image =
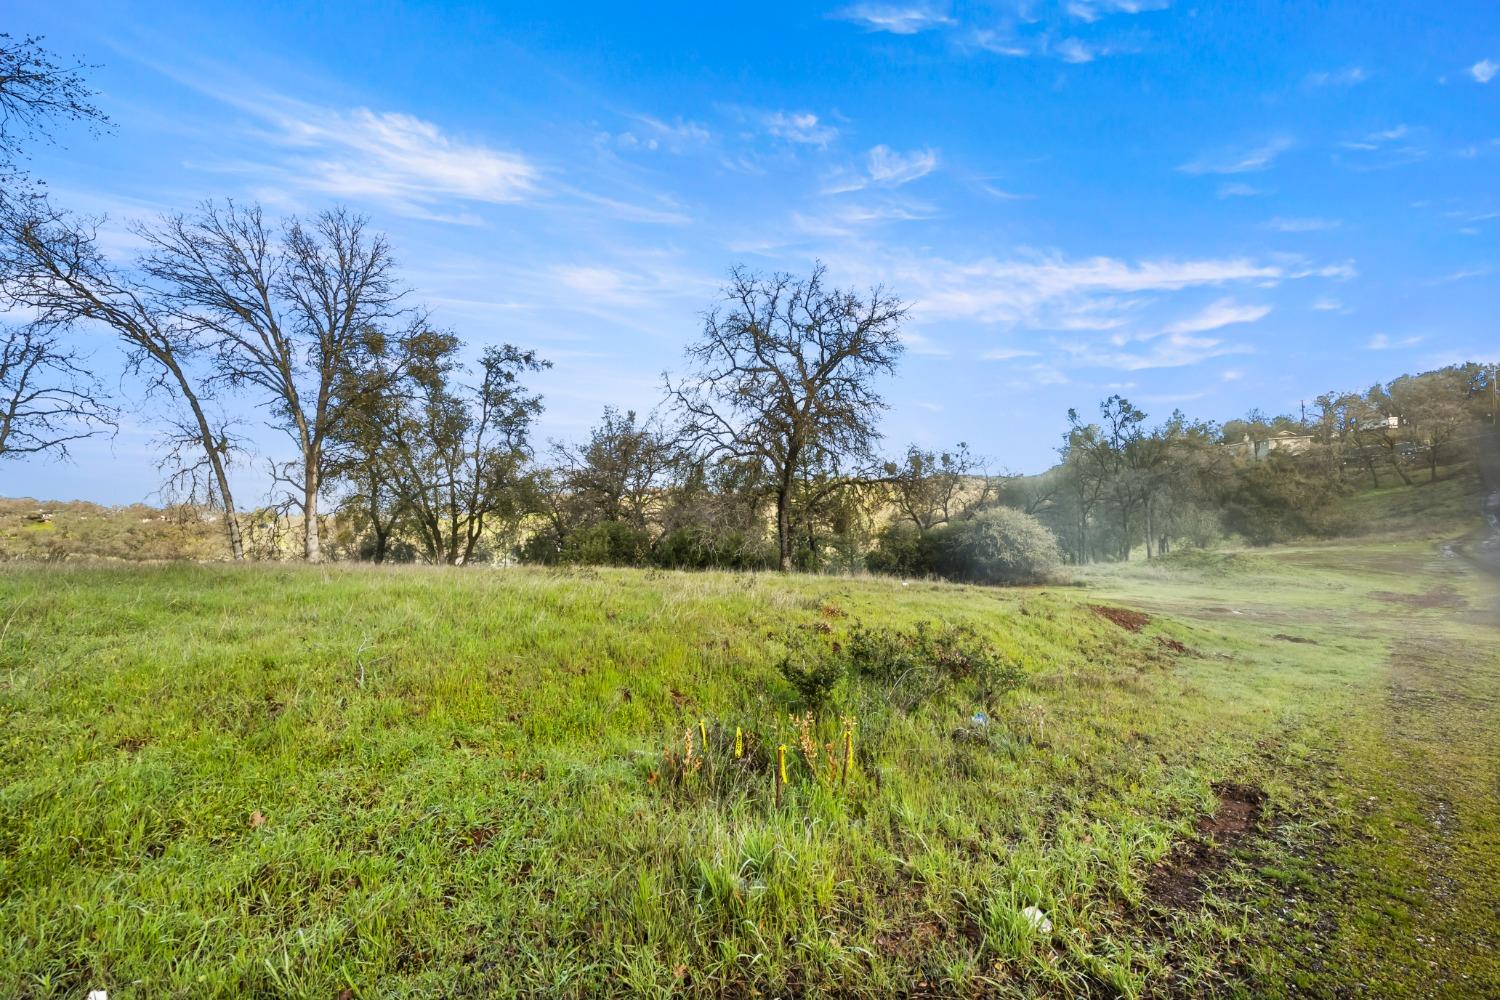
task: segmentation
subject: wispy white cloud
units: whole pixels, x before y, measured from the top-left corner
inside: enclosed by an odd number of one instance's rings
[[[1479,267],[1461,268],[1433,280],[1430,284],[1441,284],[1461,281],[1477,277],[1487,276],[1493,272],[1489,266],[1477,266]]]
[[[937,165],[937,154],[931,149],[915,150],[905,154],[895,151],[884,145],[877,145],[867,152],[867,160],[869,175],[872,182],[884,185],[902,185],[918,179],[933,171]]]
[[[866,154],[864,170],[858,172],[843,169],[833,175],[823,188],[823,194],[835,194],[856,191],[872,186],[897,187],[922,178],[938,167],[938,153],[931,149],[921,149],[903,153],[882,144],[871,148]]]
[[[1063,2],[1038,4],[1022,0],[1001,5],[991,12],[986,23],[971,26],[955,35],[960,49],[1017,58],[1052,58],[1076,65],[1089,63],[1105,56],[1141,52],[1143,34],[1136,29],[1119,29],[1120,15],[1136,15],[1168,7],[1168,0],[1067,0]],[[1080,33],[1080,22],[1092,26]]]
[[[628,116],[638,124],[635,128],[612,137],[615,143],[626,150],[640,148],[653,151],[660,149],[678,153],[710,143],[713,139],[713,133],[702,124],[677,117],[670,122],[643,114]]]
[[[1171,334],[1150,342],[1149,349],[1139,352],[1128,350],[1101,351],[1095,345],[1077,344],[1067,346],[1076,363],[1083,366],[1107,368],[1122,371],[1137,371],[1191,366],[1214,358],[1253,353],[1248,345],[1228,343],[1216,338],[1198,337],[1187,334]]]
[[[1012,32],[985,28],[974,31],[968,37],[965,42],[974,48],[994,54],[1010,57],[1021,58],[1039,54],[1041,50],[1037,43],[1016,37]]]
[[[1035,199],[1035,195],[1019,193],[1003,189],[988,183],[980,183],[979,188],[989,195],[1002,201],[1025,200]]]
[[[1312,300],[1311,306],[1312,310],[1332,312],[1345,310],[1342,302],[1334,297],[1322,296]]]
[[[819,116],[811,112],[772,111],[763,114],[760,119],[762,127],[768,134],[789,142],[823,147],[833,141],[839,134],[838,128],[820,120]]]
[[[1230,298],[1221,298],[1197,313],[1179,320],[1167,326],[1163,332],[1169,335],[1205,332],[1232,325],[1257,322],[1272,311],[1272,306],[1241,304]]]
[[[718,287],[717,278],[685,266],[668,254],[650,251],[630,253],[628,262],[618,255],[588,263],[551,265],[527,275],[528,294],[544,305],[619,320],[619,310],[659,310],[664,302],[684,305],[710,300]]]
[[[1218,197],[1222,199],[1234,197],[1255,197],[1267,194],[1266,190],[1241,182],[1231,182],[1219,186]]]
[[[1020,362],[1034,360],[1037,365],[1061,372],[1075,367],[1113,368],[1124,371],[1184,367],[1217,357],[1253,353],[1253,346],[1216,332],[1261,321],[1274,310],[1270,304],[1245,301],[1223,293],[1186,310],[1172,306],[1176,297],[1214,289],[1245,288],[1261,292],[1289,281],[1337,278],[1352,272],[1352,264],[1314,264],[1292,255],[1271,261],[1248,258],[1165,259],[1134,261],[1110,257],[1076,259],[1053,253],[961,261],[886,250],[843,259],[837,252],[826,256],[835,275],[854,275],[900,289],[912,308],[913,321],[925,327],[931,324],[982,324],[1022,331],[1056,331],[1050,339],[1002,342],[979,354],[985,360]]]
[[[1477,82],[1483,84],[1488,83],[1500,73],[1500,64],[1485,58],[1475,63],[1469,70],[1470,76]]]
[[[1416,130],[1405,124],[1398,124],[1388,128],[1366,133],[1339,143],[1340,148],[1351,152],[1347,157],[1341,158],[1344,165],[1360,171],[1382,170],[1418,162],[1429,157],[1429,151],[1421,142]]]
[[[1040,356],[1038,351],[1019,348],[996,348],[984,352],[981,356],[981,360],[996,361],[1007,361]]]
[[[840,269],[847,274],[875,274],[892,287],[904,289],[921,321],[956,320],[1017,325],[1041,329],[1114,330],[1132,315],[1144,296],[1238,284],[1267,286],[1298,277],[1313,277],[1312,270],[1242,258],[1168,259],[1134,262],[1108,257],[1070,259],[1054,253],[1007,260],[987,258],[965,263],[934,257],[896,255],[850,260]]]
[[[909,35],[935,28],[953,25],[957,23],[944,9],[933,5],[915,3],[857,3],[833,13],[834,18],[859,24],[868,30],[903,35]]]
[[[1097,21],[1101,16],[1111,14],[1136,14],[1148,11],[1165,9],[1169,4],[1169,0],[1070,0],[1064,6],[1065,13],[1074,18],[1089,22]]]
[[[821,212],[792,212],[792,222],[801,232],[818,236],[850,236],[864,228],[889,222],[914,221],[930,218],[932,214],[930,207],[913,203],[843,203]]]
[[[1383,333],[1377,333],[1366,343],[1366,350],[1381,351],[1411,348],[1421,343],[1423,339],[1421,336],[1409,336],[1404,338],[1394,339]]]
[[[908,327],[903,329],[900,334],[901,339],[906,347],[912,354],[929,357],[951,357],[951,351],[922,333]]]
[[[1105,56],[1137,51],[1136,46],[1117,41],[1085,40],[1071,35],[1055,40],[1047,35],[1021,35],[1012,30],[980,29],[971,33],[966,40],[965,45],[998,55],[1019,58],[1036,56],[1056,58],[1071,64],[1085,64]]]
[[[1326,231],[1336,229],[1342,226],[1342,220],[1316,217],[1274,217],[1263,224],[1264,228],[1283,233],[1301,233]]]
[[[1352,66],[1340,70],[1315,72],[1308,75],[1306,82],[1311,86],[1353,86],[1364,82],[1370,77],[1365,69],[1359,66]]]
[[[1208,174],[1234,174],[1259,171],[1269,168],[1281,154],[1293,147],[1290,137],[1280,136],[1248,149],[1206,156],[1183,164],[1177,168],[1182,172],[1195,175]]]
[[[1409,127],[1403,123],[1389,128],[1368,133],[1357,139],[1347,140],[1341,143],[1344,148],[1362,150],[1375,150],[1380,148],[1385,144],[1398,140],[1407,136],[1410,131]]]
[[[1066,62],[1077,64],[1090,62],[1099,56],[1107,54],[1112,50],[1105,46],[1088,44],[1077,38],[1070,37],[1063,40],[1057,45],[1057,54]]]
[[[284,153],[279,163],[266,167],[280,182],[341,197],[381,202],[404,214],[432,216],[437,205],[459,201],[500,204],[520,202],[535,193],[541,170],[524,155],[454,138],[437,125],[411,115],[360,108],[342,111],[277,97],[241,98],[234,103],[269,126],[261,138]]]

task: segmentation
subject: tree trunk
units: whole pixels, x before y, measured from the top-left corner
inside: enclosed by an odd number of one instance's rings
[[[779,555],[779,569],[783,572],[788,572],[792,569],[791,554],[791,531],[789,511],[789,491],[784,485],[778,490],[777,499],[777,520]]]
[[[1412,480],[1401,465],[1399,457],[1393,449],[1389,456],[1389,462],[1398,474],[1404,485],[1412,486]]]
[[[305,462],[304,475],[304,555],[307,562],[316,563],[321,561],[318,513],[318,498],[319,488],[317,464],[312,457]]]
[[[173,359],[158,353],[158,359],[163,362],[175,378],[185,401],[188,405],[198,429],[200,441],[213,471],[224,510],[225,528],[233,560],[237,562],[245,559],[242,533],[218,441],[198,399],[184,374]]]

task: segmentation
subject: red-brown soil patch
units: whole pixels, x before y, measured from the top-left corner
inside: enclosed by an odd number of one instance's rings
[[[1264,793],[1255,787],[1233,783],[1215,785],[1220,801],[1213,815],[1201,817],[1196,824],[1196,839],[1182,846],[1153,872],[1147,883],[1147,896],[1157,905],[1179,909],[1197,906],[1210,879],[1226,865],[1234,848],[1257,829],[1265,800]]]
[[[1123,608],[1101,605],[1091,605],[1090,610],[1120,627],[1132,632],[1138,632],[1153,619],[1146,613]]]

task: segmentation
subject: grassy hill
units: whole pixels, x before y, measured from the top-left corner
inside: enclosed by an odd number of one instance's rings
[[[1439,546],[1464,520],[1429,531],[1096,570],[1074,586],[997,590],[879,580],[649,572],[268,567],[13,567],[0,584],[0,797],[0,993],[62,997],[107,987],[113,996],[722,995],[1338,995],[1363,983],[1388,996],[1500,991],[1500,965],[1489,944],[1500,835],[1492,776],[1500,759],[1500,654],[1496,583]],[[808,729],[798,724],[805,700],[779,667],[786,655],[805,668],[837,667],[832,703]],[[787,746],[787,784],[777,792],[778,747]]]

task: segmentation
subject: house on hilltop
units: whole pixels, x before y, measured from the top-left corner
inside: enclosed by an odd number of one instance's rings
[[[1252,439],[1249,434],[1245,434],[1240,442],[1232,442],[1229,446],[1238,457],[1254,461],[1265,460],[1274,450],[1290,454],[1299,454],[1308,451],[1314,443],[1314,436],[1308,433],[1283,429],[1275,432],[1264,438]]]

